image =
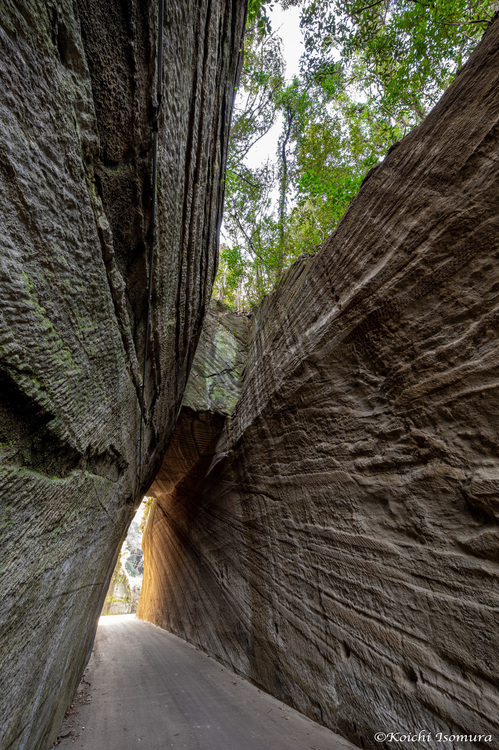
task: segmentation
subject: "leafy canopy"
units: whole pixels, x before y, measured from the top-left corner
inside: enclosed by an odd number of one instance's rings
[[[382,158],[389,147],[419,123],[440,97],[478,41],[495,10],[492,0],[296,0],[282,0],[281,6],[300,5],[305,50],[300,63],[300,76],[286,81],[281,39],[270,27],[272,5],[259,0],[250,0],[245,41],[245,60],[236,101],[229,147],[219,270],[213,294],[237,310],[255,305],[277,284],[287,266],[302,253],[313,253],[339,223],[368,170]],[[275,157],[255,167],[250,160],[260,141],[277,129]]]

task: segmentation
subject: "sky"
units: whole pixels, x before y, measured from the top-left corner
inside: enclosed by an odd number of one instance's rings
[[[285,76],[287,81],[291,81],[293,77],[299,73],[299,61],[304,49],[302,34],[299,24],[300,20],[300,8],[294,7],[284,10],[277,3],[269,13],[272,28],[281,38],[283,46],[283,55],[286,66]],[[247,165],[251,168],[259,167],[269,158],[273,158],[275,154],[282,123],[279,119],[269,131],[251,150],[246,159]]]
[[[286,78],[290,80],[299,73],[299,61],[304,49],[302,33],[299,25],[300,21],[300,8],[296,7],[291,7],[284,11],[279,5],[275,5],[273,9],[269,13],[271,20],[272,29],[277,31],[282,40],[283,46],[283,54],[286,64]]]
[[[285,76],[287,81],[291,82],[292,78],[299,73],[299,62],[304,49],[302,34],[300,27],[300,8],[294,7],[284,10],[276,3],[272,10],[267,9],[271,22],[272,29],[281,37],[283,48],[283,56],[285,63]],[[275,156],[282,125],[282,119],[278,118],[276,122],[266,135],[260,139],[250,151],[245,160],[247,166],[254,169],[260,167],[269,159],[273,160]],[[277,202],[278,191],[277,187],[271,198],[274,204]],[[224,224],[222,219],[221,235],[223,241],[224,235]]]

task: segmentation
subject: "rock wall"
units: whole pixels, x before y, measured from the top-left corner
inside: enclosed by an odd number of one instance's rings
[[[0,265],[1,326],[0,331],[0,662],[1,666],[0,741],[1,750],[38,750],[50,746],[89,654],[97,619],[127,526],[161,460],[175,422],[213,279],[227,137],[245,16],[244,0],[166,0],[164,31],[164,100],[159,136],[157,241],[145,403],[142,463],[139,459],[140,394],[146,318],[148,259],[151,236],[152,129],[158,5],[154,0],[7,0],[0,5],[0,112],[1,256]]]
[[[136,616],[145,619],[155,618],[152,620],[166,628],[162,615],[165,606],[182,606],[165,592],[165,569],[169,568],[168,577],[176,574],[176,569],[169,564],[172,551],[169,507],[168,499],[188,491],[193,482],[204,479],[209,464],[214,455],[216,444],[228,417],[232,412],[240,395],[242,374],[248,354],[248,348],[252,327],[250,319],[245,315],[230,312],[217,302],[212,302],[207,313],[173,437],[164,457],[162,465],[150,489],[150,495],[154,497],[148,516],[142,543],[145,558],[144,575]],[[196,598],[178,613],[179,617],[191,617],[190,608],[195,605]],[[176,543],[190,545],[189,536],[181,532]],[[195,617],[191,626],[196,627]]]
[[[145,585],[140,599],[140,616],[189,640],[281,699],[366,748],[377,748],[374,732],[428,732],[425,748],[499,747],[498,628],[499,541],[498,380],[499,24],[496,20],[462,72],[429,117],[371,171],[339,227],[315,257],[298,260],[258,313],[238,404],[197,460],[185,459],[183,477],[176,454],[177,480],[156,487],[157,503],[145,532]],[[439,740],[438,733],[492,735],[491,741]],[[413,749],[415,742],[400,740],[396,746]]]

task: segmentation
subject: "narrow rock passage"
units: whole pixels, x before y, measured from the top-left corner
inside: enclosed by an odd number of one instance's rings
[[[92,655],[84,676],[83,689],[84,699],[75,702],[75,708],[63,725],[59,748],[82,748],[88,750],[165,750],[170,747],[179,750],[346,750],[354,746],[258,689],[217,662],[175,636],[131,615],[101,617]]]

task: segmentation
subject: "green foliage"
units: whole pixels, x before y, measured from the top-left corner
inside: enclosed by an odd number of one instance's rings
[[[345,85],[354,86],[366,96],[372,110],[376,111],[388,121],[399,124],[405,131],[417,124],[437,101],[476,44],[494,13],[492,0],[367,0],[337,0],[327,3],[320,0],[312,0],[304,6],[302,21],[306,50],[303,62],[304,70],[320,68],[340,58]]]
[[[105,605],[111,606],[114,603],[121,603],[125,609],[132,603],[132,596],[128,579],[122,565],[122,554],[121,551],[112,575],[110,585],[105,600]],[[115,591],[119,586],[125,592],[120,596],[116,596]]]
[[[244,162],[248,153],[260,139],[264,137],[276,122],[279,114],[279,97],[284,85],[283,66],[280,40],[274,35],[262,32],[257,23],[248,27],[245,39],[245,65],[242,73],[239,96],[235,108],[229,148],[225,187],[224,240],[220,253],[219,268],[214,291],[215,296],[229,306],[240,309],[260,299],[275,284],[273,249],[276,231],[272,210],[272,193],[276,180],[276,167],[269,163],[253,169]]]
[[[141,520],[139,524],[139,530],[143,535],[147,521],[152,505],[155,501],[155,497],[149,496],[150,497],[145,497],[142,503],[144,509],[143,514]]]
[[[271,32],[271,28],[270,21],[266,13],[265,4],[264,0],[248,0],[247,23],[250,27],[256,27],[261,34],[266,34]]]
[[[236,310],[257,304],[277,284],[286,266],[302,253],[313,253],[337,226],[369,169],[383,158],[388,148],[418,124],[439,98],[477,42],[493,13],[493,0],[285,0],[281,6],[301,5],[301,22],[305,44],[299,77],[285,81],[280,39],[271,31],[264,1],[250,0],[245,46],[245,58],[229,147],[223,232],[224,238],[214,293],[217,298]],[[248,166],[248,154],[277,124],[280,129],[275,159],[257,168]]]

